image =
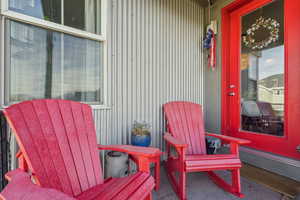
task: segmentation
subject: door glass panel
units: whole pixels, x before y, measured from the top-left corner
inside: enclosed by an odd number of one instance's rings
[[[242,16],[241,21],[242,28],[241,51],[241,62],[240,66],[241,74],[241,126],[242,130],[246,131],[279,136],[284,136],[284,47],[284,4],[283,0],[274,0],[273,2],[246,15]]]

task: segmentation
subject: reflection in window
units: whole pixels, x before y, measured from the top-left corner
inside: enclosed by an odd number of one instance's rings
[[[9,0],[9,10],[10,10],[27,15],[38,18],[57,23],[62,23],[61,20],[61,0]]]
[[[93,104],[103,104],[103,93],[102,52],[102,44],[99,42],[80,38],[56,32],[17,22],[6,20],[7,31],[7,48],[8,53],[7,58],[7,71],[10,85],[6,101],[6,104],[25,100],[45,98],[59,98],[68,99],[85,102]]]
[[[9,0],[9,10],[24,14],[30,16],[64,25],[83,30],[93,33],[97,34],[101,34],[101,0],[45,0]],[[62,13],[64,18],[62,22]],[[62,3],[64,10],[62,11]]]
[[[242,129],[247,131],[282,136],[284,135],[284,49],[284,27],[283,0],[275,0],[275,1],[242,17],[242,41],[241,64],[241,123]]]
[[[100,64],[102,59],[101,47],[98,42],[96,42],[89,40],[84,40],[73,37],[68,35],[64,35],[64,76],[63,83],[64,93],[64,97],[71,100],[89,102],[99,102],[102,96],[100,88],[102,81],[100,74],[103,74],[101,70]]]
[[[99,34],[101,33],[100,25],[101,17],[100,13],[101,5],[100,0],[82,0],[78,1],[70,0],[64,0],[64,24],[71,27],[83,30],[94,33]]]

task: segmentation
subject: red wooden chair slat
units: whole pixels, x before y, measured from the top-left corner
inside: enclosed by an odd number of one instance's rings
[[[136,191],[132,195],[128,197],[128,200],[134,200],[141,199],[145,199],[147,194],[146,191],[150,188],[154,189],[154,179],[152,179],[148,177],[146,181],[144,182],[140,188],[136,189]],[[151,196],[150,197],[151,199]]]
[[[179,124],[181,127],[181,132],[177,133],[184,135],[185,139],[185,142],[190,145],[189,146],[187,153],[189,153],[193,154],[194,152],[194,148],[195,148],[193,144],[192,139],[193,139],[191,133],[192,135],[193,131],[188,129],[193,128],[187,125],[190,125],[188,124],[187,115],[185,115],[190,113],[186,113],[186,110],[185,110],[187,106],[183,103],[179,102],[177,105],[177,108],[175,113],[176,113],[180,114],[176,117],[179,117]],[[182,134],[185,133],[187,134]]]
[[[48,109],[48,111],[53,125],[54,133],[56,134],[57,144],[58,142],[60,152],[64,162],[61,162],[57,163],[58,167],[63,168],[61,169],[65,168],[67,172],[65,176],[61,177],[65,182],[69,181],[74,195],[80,194],[82,190],[79,182],[79,178],[77,172],[74,159],[73,158],[71,150],[71,146],[67,143],[69,143],[69,139],[67,136],[62,117],[60,112],[60,108],[58,102],[53,100],[48,100],[46,101]]]
[[[42,162],[41,163],[39,152],[37,151],[33,136],[32,136],[24,118],[25,118],[19,106],[16,106],[8,108],[5,111],[10,113],[10,117],[8,120],[12,122],[15,125],[11,128],[15,131],[14,132],[18,131],[18,133],[15,137],[19,140],[23,142],[19,144],[21,149],[24,149],[24,155],[26,159],[30,161],[28,164],[30,169],[35,175],[37,178],[37,182],[41,185],[50,185],[49,180],[46,171]]]
[[[187,161],[200,160],[208,160],[225,159],[230,159],[239,158],[235,155],[231,154],[213,154],[211,155],[186,155],[186,159]]]
[[[197,128],[196,124],[193,123],[192,115],[191,114],[192,106],[188,104],[188,105],[183,104],[184,108],[185,116],[187,125],[190,138],[190,144],[192,151],[193,154],[196,154],[199,148],[198,142],[193,139],[197,137],[196,133]]]
[[[133,176],[120,179],[117,183],[116,181],[115,184],[110,188],[108,188],[99,195],[98,195],[96,199],[105,199],[109,200],[114,198],[120,191],[124,191],[127,185],[133,182],[139,175],[138,173]],[[113,187],[114,189],[115,190],[111,191]]]
[[[92,187],[96,185],[96,181],[95,177],[93,164],[90,150],[91,151],[87,134],[87,130],[83,115],[82,108],[81,104],[75,103],[76,102],[71,102],[71,106],[73,113],[74,122],[80,146],[80,150],[82,154],[84,166],[87,175],[89,186],[90,187]]]
[[[144,184],[144,182],[150,177],[145,174],[142,174],[136,178],[130,182],[132,183],[130,184],[126,184],[126,186],[123,190],[127,192],[120,192],[113,198],[116,200],[127,199],[138,189],[140,185]]]
[[[187,102],[176,102],[176,104],[168,103],[164,105],[164,109],[166,117],[169,127],[170,131],[175,137],[188,144],[187,154],[206,154],[206,146],[204,138],[205,136],[204,126],[203,126],[201,113],[202,111],[200,105],[190,104],[185,103]]]
[[[61,110],[64,110],[64,112],[61,112],[62,117],[64,125],[68,139],[72,154],[68,155],[73,157],[77,173],[81,175],[79,177],[78,175],[80,185],[81,187],[81,191],[84,191],[90,188],[85,167],[84,162],[83,154],[89,154],[85,151],[89,151],[87,149],[83,150],[86,152],[83,152],[80,146],[80,143],[77,130],[76,131],[75,122],[73,116],[73,111],[71,105],[69,101],[59,101],[59,106]]]
[[[199,168],[203,166],[204,167],[208,168],[210,167],[214,167],[225,166],[229,167],[230,166],[234,166],[231,168],[236,168],[236,166],[237,166],[241,167],[241,163],[240,159],[236,158],[233,158],[229,159],[218,159],[212,160],[214,159],[202,160],[188,160],[185,162],[186,168],[192,167],[191,168],[199,167]]]
[[[48,150],[47,155],[52,162],[51,164],[54,165],[55,169],[51,172],[50,176],[54,176],[58,179],[59,179],[60,184],[57,184],[57,186],[60,186],[63,192],[72,196],[73,192],[69,179],[65,177],[67,173],[67,172],[61,152],[58,141],[57,142],[57,137],[55,133],[54,126],[52,123],[51,117],[49,113],[50,112],[45,112],[43,111],[48,110],[48,106],[47,106],[46,102],[38,101],[33,102],[33,103],[37,116],[39,122],[41,126],[42,132],[43,133],[45,138],[49,138],[45,141],[47,142]],[[60,188],[56,187],[56,185],[53,185],[53,187],[59,190]]]
[[[164,110],[167,122],[167,126],[170,133],[166,133],[164,137],[167,143],[167,148],[168,158],[166,164],[168,176],[175,191],[182,200],[186,199],[186,173],[190,172],[207,171],[210,177],[219,185],[224,189],[232,193],[237,196],[242,197],[240,184],[239,169],[241,166],[241,162],[238,153],[238,145],[248,143],[249,141],[239,139],[226,136],[209,134],[209,135],[223,139],[227,141],[231,142],[231,154],[225,155],[206,155],[205,131],[204,128],[203,117],[201,105],[190,102],[171,102],[164,105]],[[218,170],[225,170],[230,169],[232,173],[232,185],[228,184],[211,171]],[[178,155],[176,156],[171,155],[170,144],[176,148]],[[179,172],[179,178],[175,175]]]
[[[79,200],[83,200],[94,199],[98,197],[99,197],[100,194],[104,192],[109,192],[110,189],[115,187],[117,185],[118,179],[112,179],[106,183],[104,188],[102,183],[93,187],[89,189],[83,193],[77,196],[76,198]]]
[[[186,138],[184,134],[180,134],[184,132],[184,131],[181,125],[182,124],[181,121],[180,113],[179,112],[175,112],[175,110],[179,110],[177,109],[177,105],[167,104],[164,107],[164,109],[165,111],[169,109],[170,110],[170,114],[168,116],[168,127],[172,133],[176,138],[178,138],[185,143],[187,143],[186,140]],[[172,124],[172,126],[169,125]]]
[[[82,109],[84,120],[86,125],[88,142],[89,142],[89,147],[91,155],[95,178],[96,180],[96,184],[99,184],[103,183],[103,179],[102,170],[99,160],[99,153],[96,151],[94,151],[95,148],[98,149],[96,134],[93,117],[92,114],[92,110],[90,106],[84,104],[80,104],[82,105]]]
[[[146,198],[147,194],[147,190],[148,190],[154,187],[154,180],[144,173],[139,172],[135,174],[127,177],[119,179],[113,178],[101,186],[103,187],[96,186],[86,191],[82,194],[76,197],[79,200],[95,200],[99,199],[112,200],[110,199],[117,200],[125,200],[131,199],[135,200],[142,199]],[[112,190],[113,187],[113,192]]]
[[[37,116],[36,110],[35,109],[35,105],[31,102],[27,102],[23,104],[23,105],[20,109],[24,117],[25,122],[29,130],[29,134],[31,135],[31,138],[39,138],[33,140],[34,144],[30,147],[35,149],[39,155],[39,157],[38,158],[44,168],[49,181],[49,185],[53,188],[60,190],[62,189],[60,181],[57,175],[55,167],[53,161],[49,155],[49,147],[46,139],[41,127],[40,121]],[[46,157],[50,158],[48,159],[42,159]]]
[[[151,199],[151,192],[155,186],[153,178],[148,172],[149,159],[156,155],[160,155],[160,150],[153,148],[142,148],[123,145],[101,146],[105,149],[119,150],[142,158],[140,161],[143,167],[142,171],[131,176],[119,179],[114,179],[104,182],[98,150],[99,146],[96,140],[96,133],[93,120],[92,111],[89,105],[76,102],[64,100],[34,100],[20,103],[11,106],[4,111],[6,117],[15,134],[20,147],[19,159],[22,161],[21,169],[8,173],[7,177],[11,182],[1,195],[4,200],[17,200],[23,198],[10,198],[21,189],[17,184],[23,185],[22,193],[29,197],[48,200],[52,195],[53,199],[58,199],[62,196],[66,199],[75,199],[73,197],[80,199],[90,200],[101,199],[127,199],[133,196],[142,196],[135,193],[141,190],[146,199]],[[37,185],[30,182],[30,178],[24,179],[17,181],[24,171],[32,171],[36,181]],[[23,183],[29,180],[30,183],[27,188]],[[29,194],[33,187],[36,193]],[[147,182],[147,188],[144,187]],[[43,199],[40,195],[44,195]]]
[[[196,144],[197,143],[199,143],[199,148],[198,146],[195,154],[206,154],[206,150],[205,133],[203,119],[202,110],[202,106],[195,104],[190,104],[192,108],[190,112],[192,117],[193,123],[196,128],[195,129],[195,135],[198,137],[195,137]]]

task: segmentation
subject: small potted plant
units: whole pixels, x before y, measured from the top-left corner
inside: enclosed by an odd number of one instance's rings
[[[132,129],[131,140],[131,144],[137,146],[142,146],[146,147],[150,146],[151,140],[150,129],[150,125],[145,122],[139,122],[135,121]]]

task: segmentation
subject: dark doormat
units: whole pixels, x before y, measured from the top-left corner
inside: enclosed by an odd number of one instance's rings
[[[294,180],[288,178],[268,171],[248,164],[247,163],[243,163],[243,167],[241,169],[241,176],[270,188],[271,189],[282,194],[291,198],[295,198],[298,193],[300,193],[300,182],[298,182]]]

